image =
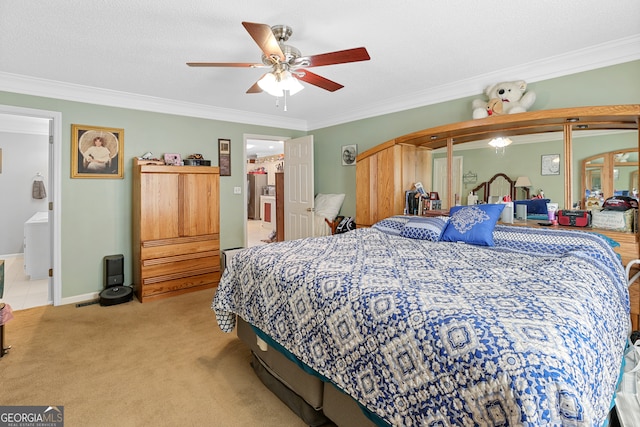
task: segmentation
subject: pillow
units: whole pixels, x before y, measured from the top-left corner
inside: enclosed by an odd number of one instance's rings
[[[373,224],[371,228],[373,228],[388,234],[399,235],[407,222],[412,218],[408,216],[401,216],[397,216],[389,217],[379,221],[377,223]]]
[[[551,199],[532,199],[530,200],[524,200],[514,201],[514,205],[523,204],[527,206],[527,214],[537,214],[548,215],[547,206]]]
[[[505,204],[480,204],[482,205],[462,206],[457,206],[450,209],[450,219],[445,229],[441,239],[442,241],[461,242],[485,246],[493,246],[493,230],[504,208]]]
[[[315,214],[324,217],[330,221],[334,221],[339,212],[345,198],[345,194],[326,194],[318,193],[315,198],[314,203]]]
[[[447,225],[449,218],[447,217],[416,217],[409,219],[400,232],[400,236],[414,239],[431,241],[435,242],[439,241],[443,232]]]
[[[601,211],[594,209],[591,212],[591,227],[609,230],[625,232],[632,232],[634,224],[634,219],[636,215],[636,209],[629,209],[625,211],[615,211],[603,210]]]

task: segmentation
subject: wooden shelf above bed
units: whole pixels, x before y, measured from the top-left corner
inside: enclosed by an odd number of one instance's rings
[[[452,139],[453,145],[480,140],[491,139],[498,136],[510,136],[536,134],[555,132],[563,132],[566,126],[570,126],[573,131],[591,130],[638,129],[638,120],[640,116],[640,105],[636,104],[629,105],[618,105],[568,108],[536,111],[498,116],[493,116],[482,119],[477,119],[434,127],[395,138],[394,142],[398,144],[409,144],[426,148],[435,149],[447,147],[448,139]],[[362,156],[367,155],[365,151]]]

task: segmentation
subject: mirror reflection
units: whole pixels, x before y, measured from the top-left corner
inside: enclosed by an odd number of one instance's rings
[[[586,189],[601,191],[603,196],[612,195],[616,192],[632,194],[634,188],[638,189],[638,135],[636,130],[630,131],[573,131],[573,183],[572,206],[564,206],[564,145],[562,133],[517,136],[511,137],[514,142],[499,153],[485,141],[479,141],[454,145],[454,186],[458,203],[467,204],[468,195],[480,184],[489,180],[498,173],[503,173],[516,183],[522,177],[527,186],[515,186],[515,200],[530,199],[541,195],[559,204],[560,209],[586,208]],[[433,190],[446,195],[446,148],[433,151]],[[549,155],[559,155],[560,167],[558,171],[543,171],[543,157],[547,159]],[[484,190],[478,190],[481,194],[476,194],[479,200],[484,200]]]
[[[601,207],[606,199],[613,196],[625,196],[637,198],[638,194],[638,148],[626,148],[613,150],[588,157],[582,160],[582,203],[586,208]]]

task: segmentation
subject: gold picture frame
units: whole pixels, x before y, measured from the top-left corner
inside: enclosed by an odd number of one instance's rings
[[[124,133],[123,129],[72,124],[71,137],[71,178],[83,178],[122,179],[124,175]]]

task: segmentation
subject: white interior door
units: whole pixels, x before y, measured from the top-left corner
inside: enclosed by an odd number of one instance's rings
[[[448,209],[452,206],[448,206],[447,180],[448,176],[447,171],[447,157],[434,159],[434,174],[433,179],[434,187],[433,191],[437,192],[442,202],[442,209]],[[463,184],[462,174],[463,168],[463,156],[453,156],[453,191],[457,198],[457,203],[460,204],[461,200]]]
[[[285,162],[284,205],[285,219],[284,217],[285,240],[290,240],[302,238],[314,236],[314,172],[313,135],[284,141]]]

